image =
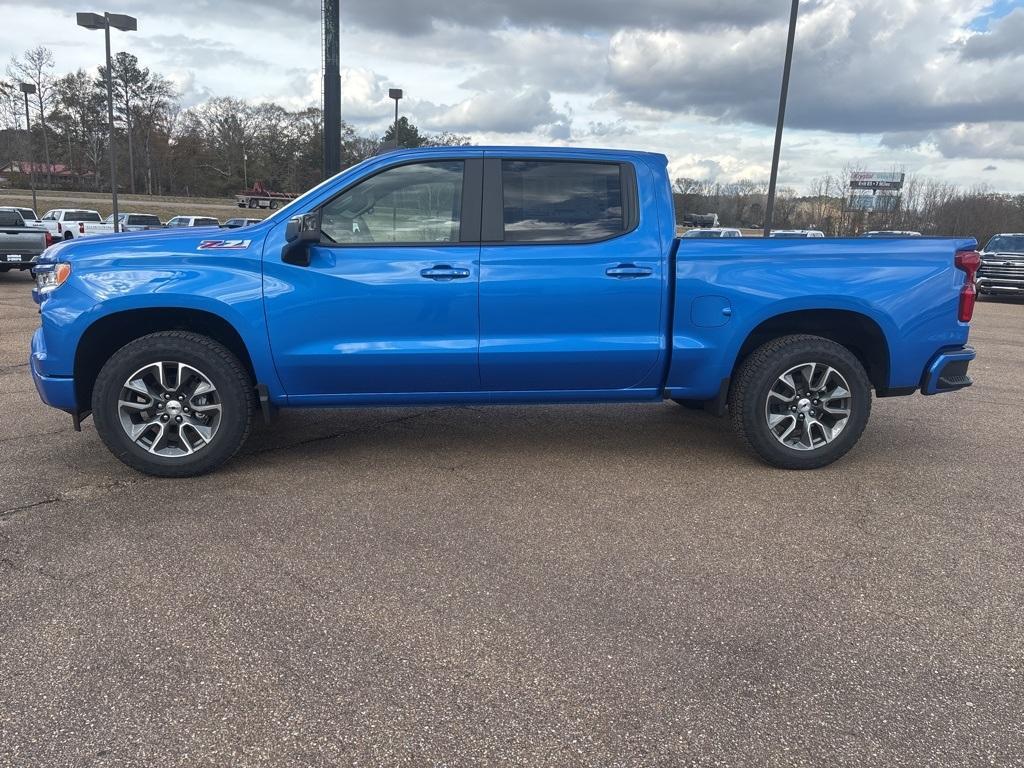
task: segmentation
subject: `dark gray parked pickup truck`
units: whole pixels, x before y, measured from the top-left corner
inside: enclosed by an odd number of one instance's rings
[[[11,269],[31,269],[36,259],[46,249],[46,233],[43,229],[26,226],[20,212],[8,210],[0,210],[0,272],[5,272]]]
[[[981,253],[981,265],[977,275],[977,289],[980,294],[1024,295],[1024,233],[1006,233],[993,236]]]

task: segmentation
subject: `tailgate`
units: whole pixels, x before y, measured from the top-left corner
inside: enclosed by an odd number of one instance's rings
[[[8,229],[0,231],[0,256],[8,254],[34,256],[41,254],[45,248],[45,233],[41,230]]]

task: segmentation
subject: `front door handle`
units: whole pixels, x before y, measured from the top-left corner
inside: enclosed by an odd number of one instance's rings
[[[631,264],[620,264],[619,266],[607,269],[606,273],[609,277],[620,278],[633,278],[651,276],[653,273],[653,269],[648,267],[642,267]]]
[[[439,281],[459,279],[470,277],[470,270],[463,268],[454,268],[449,265],[443,264],[431,268],[423,269],[420,273],[422,277]]]

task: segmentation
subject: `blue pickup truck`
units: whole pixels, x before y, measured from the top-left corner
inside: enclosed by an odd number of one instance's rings
[[[259,414],[269,421],[276,408],[446,404],[661,401],[728,414],[743,443],[778,468],[807,469],[829,464],[850,450],[866,426],[873,397],[950,392],[972,384],[966,369],[976,354],[967,344],[979,259],[973,239],[678,239],[665,156],[640,152],[554,148],[459,147],[397,151],[369,159],[324,182],[260,223],[227,232],[195,229],[88,238],[54,245],[39,259],[35,292],[43,320],[31,343],[31,371],[43,402],[72,414],[75,428],[91,413],[100,437],[116,457],[137,470],[160,476],[188,476],[212,470],[238,452]]]

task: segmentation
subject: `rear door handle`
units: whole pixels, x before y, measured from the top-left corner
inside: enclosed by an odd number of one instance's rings
[[[470,277],[470,270],[463,268],[454,268],[449,265],[441,264],[431,268],[423,269],[420,273],[422,277],[439,281],[443,281],[466,278]]]
[[[606,275],[610,277],[619,278],[632,278],[650,276],[653,274],[653,269],[648,267],[642,267],[631,264],[623,264],[606,270]]]

